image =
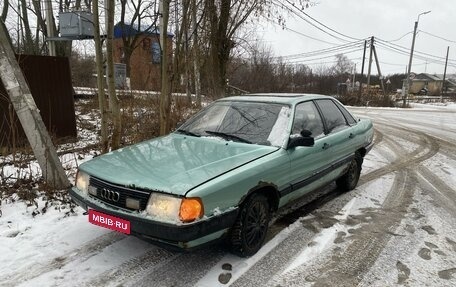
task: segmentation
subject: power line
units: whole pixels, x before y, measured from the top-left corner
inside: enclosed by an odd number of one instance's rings
[[[400,51],[404,53],[409,54],[409,48],[398,45],[399,44],[390,43],[378,38],[376,38],[378,41],[384,45],[396,50]],[[447,58],[438,56],[423,52],[417,51],[415,49],[415,55],[420,56],[424,58],[429,58],[435,60],[437,59],[439,61],[445,61],[445,59]],[[456,62],[456,60],[452,59],[449,59],[449,62]]]
[[[337,44],[316,38],[305,34],[290,28],[286,26],[282,26],[273,21],[265,16],[263,16],[267,21],[277,26],[280,26],[281,28],[289,31],[304,37],[317,41],[324,43],[333,45],[337,45]]]
[[[389,46],[387,44],[379,42],[377,42],[378,46],[379,47],[402,55],[408,57],[410,52],[402,50],[395,47]],[[444,65],[445,62],[444,61],[433,58],[427,57],[420,55],[414,55],[415,58],[426,61],[429,63],[437,64],[440,65]],[[448,65],[452,67],[456,67],[456,63],[449,62]]]
[[[413,31],[409,31],[411,32],[408,32],[400,37],[396,39],[392,40],[385,40],[385,41],[390,43],[392,42],[396,42],[402,39],[406,36],[413,33]]]
[[[456,41],[450,40],[440,36],[435,35],[431,33],[423,31],[424,30],[419,30],[419,32],[421,32],[427,35],[443,40],[448,42],[455,43],[456,43]]]
[[[337,55],[338,54],[331,54],[333,55],[323,56],[325,57],[314,58],[303,60],[298,60],[299,58],[298,59],[288,60],[288,62],[293,63],[304,63],[308,61],[313,61],[318,60],[331,58]],[[363,50],[363,48],[359,48],[361,49],[354,49],[350,51],[345,51],[347,52],[343,53],[344,55],[356,52]]]
[[[280,6],[285,8],[290,12],[297,16],[312,26],[316,28],[326,34],[334,38],[344,42],[349,42],[348,40],[341,38],[332,34],[318,26],[313,23],[299,14],[292,8],[291,8],[283,3],[277,3],[277,2],[273,0],[273,2],[276,6]],[[302,11],[300,10],[298,9],[298,11]],[[294,7],[293,5],[292,7]]]
[[[308,66],[311,65],[315,65],[332,64],[337,63],[337,60],[333,61],[319,62],[309,62],[305,61],[291,62],[290,63],[295,64],[304,63],[302,64]],[[353,58],[347,59],[350,61],[354,61],[359,60],[363,57],[359,57],[357,58]]]
[[[302,58],[321,55],[325,54],[330,53],[338,52],[339,53],[347,49],[355,48],[363,46],[363,42],[352,42],[354,43],[349,43],[335,46],[324,49],[321,49],[303,53],[287,55],[281,57],[286,58],[292,60],[290,59]]]
[[[291,2],[288,0],[284,0],[288,3],[293,6],[296,10],[300,12],[309,18],[316,22],[320,25],[337,34],[350,39],[353,40],[363,40],[361,39],[355,38],[339,32],[331,28],[319,21],[312,17],[308,14],[294,5],[295,4]]]

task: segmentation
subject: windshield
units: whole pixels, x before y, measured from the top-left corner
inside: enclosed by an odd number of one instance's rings
[[[205,109],[192,118],[179,128],[178,132],[190,135],[197,136],[218,137],[227,140],[264,145],[282,146],[287,136],[287,131],[290,115],[290,108],[285,105],[272,103],[224,101],[216,102]]]

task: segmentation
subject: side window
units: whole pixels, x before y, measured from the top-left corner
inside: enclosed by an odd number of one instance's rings
[[[315,105],[312,101],[301,103],[296,106],[292,129],[292,134],[300,134],[301,131],[305,129],[311,131],[312,137],[317,138],[324,136],[324,130],[322,121],[319,113]]]
[[[335,101],[336,104],[343,114],[349,125],[353,125],[356,124],[356,120],[355,119],[346,108],[339,103],[340,102]]]
[[[333,101],[329,99],[328,100],[324,99],[326,100],[317,100],[316,102],[320,109],[323,115],[325,123],[329,133],[348,127],[346,120],[342,113]]]

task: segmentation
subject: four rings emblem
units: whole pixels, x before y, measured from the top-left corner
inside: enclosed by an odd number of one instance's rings
[[[120,198],[120,193],[104,188],[102,190],[101,188],[100,195],[101,197],[109,201],[118,202]]]

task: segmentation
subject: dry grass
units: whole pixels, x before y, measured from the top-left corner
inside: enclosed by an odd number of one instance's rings
[[[43,179],[30,163],[35,159],[29,146],[13,150],[3,150],[0,156],[0,198],[17,198],[25,201],[29,205],[33,205],[38,194],[44,195],[47,200],[51,202],[56,201],[68,203],[68,197],[65,192],[55,190],[46,185]],[[131,95],[119,95],[123,129],[122,146],[130,145],[159,136],[159,100],[157,96],[142,97]],[[99,137],[100,116],[97,97],[76,100],[75,105],[78,136],[78,142],[69,145],[59,146],[60,149],[81,159],[80,154],[86,153],[99,154],[98,146],[91,143]],[[174,128],[177,124],[181,123],[197,110],[195,106],[189,105],[184,97],[177,97],[172,100],[171,119],[170,127]],[[14,168],[14,176],[5,176],[5,167]],[[68,174],[74,174],[74,164],[72,167],[66,166],[65,169]],[[113,129],[109,126],[109,132]]]
[[[354,106],[361,106],[384,107],[394,107],[395,103],[389,95],[385,96],[382,94],[375,93],[371,94],[363,94],[359,99],[358,94],[347,93],[347,94],[338,97],[336,98],[345,105]]]

